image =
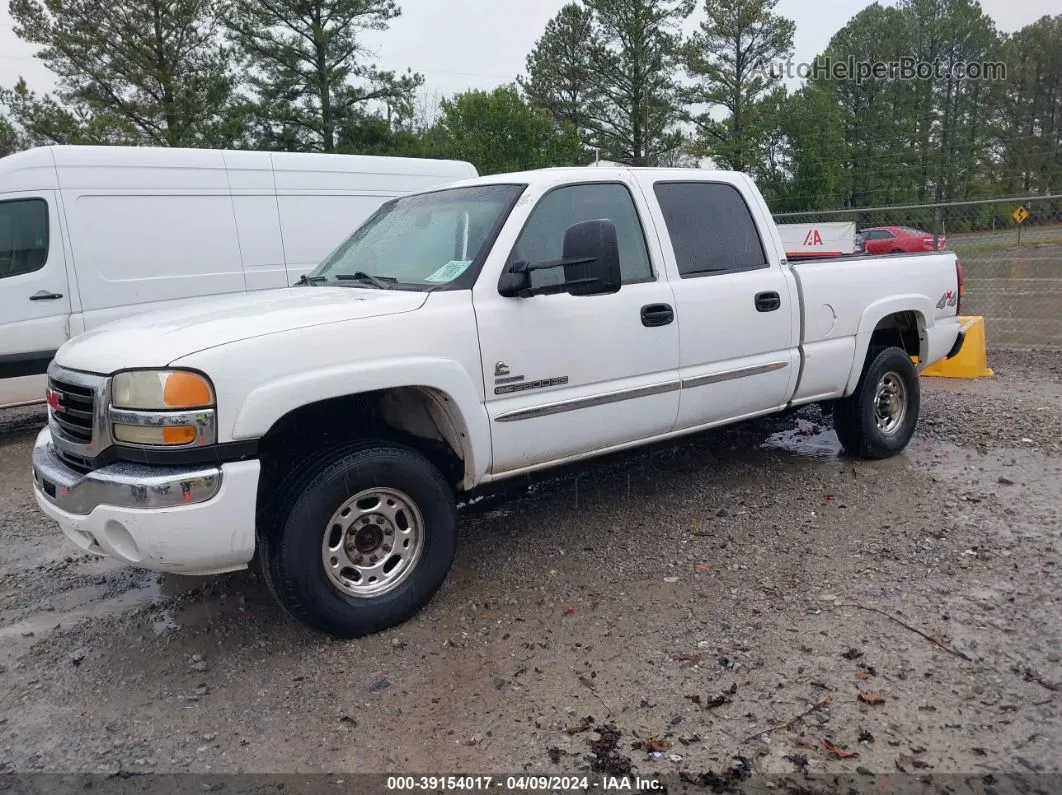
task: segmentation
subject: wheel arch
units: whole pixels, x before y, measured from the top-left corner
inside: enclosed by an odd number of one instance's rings
[[[364,433],[390,430],[392,438],[399,438],[429,455],[436,450],[432,443],[444,445],[461,465],[456,473],[444,470],[456,487],[468,489],[480,481],[489,466],[490,450],[489,426],[479,391],[459,364],[448,360],[389,362],[379,367],[334,368],[263,385],[249,394],[235,421],[233,435],[237,439],[259,439],[264,456],[289,444],[301,445],[311,453],[315,444],[363,438]]]
[[[855,391],[870,351],[879,344],[900,347],[910,355],[919,357],[920,363],[925,361],[928,353],[928,339],[926,333],[928,318],[933,316],[932,303],[928,297],[919,295],[911,295],[890,298],[874,303],[866,309],[861,319],[856,337],[855,355],[843,396],[849,396]]]

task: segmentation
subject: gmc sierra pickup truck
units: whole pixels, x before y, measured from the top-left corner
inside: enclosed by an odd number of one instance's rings
[[[388,201],[297,286],[136,316],[81,335],[60,348],[49,371],[49,420],[32,453],[37,503],[79,548],[160,572],[206,575],[245,568],[255,557],[275,598],[294,617],[323,632],[352,639],[401,623],[423,608],[443,583],[454,558],[458,503],[486,484],[807,404],[830,404],[842,447],[855,457],[884,458],[902,451],[914,433],[919,413],[919,369],[958,352],[963,341],[958,318],[962,284],[954,253],[933,253],[791,262],[755,183],[740,173],[695,170],[551,169],[478,178]]]

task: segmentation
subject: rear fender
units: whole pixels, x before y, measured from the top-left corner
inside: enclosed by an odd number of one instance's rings
[[[869,305],[862,315],[856,336],[855,354],[844,395],[849,396],[854,392],[858,384],[868,353],[873,334],[880,322],[891,315],[906,312],[913,312],[917,319],[921,342],[918,354],[920,361],[925,361],[927,341],[923,332],[927,325],[927,318],[934,317],[936,311],[932,300],[927,296],[915,294],[892,296]]]

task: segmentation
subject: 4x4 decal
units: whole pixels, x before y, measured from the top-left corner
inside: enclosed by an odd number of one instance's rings
[[[957,305],[958,297],[957,291],[949,291],[944,293],[936,305],[936,309],[943,309],[947,307],[952,307]]]

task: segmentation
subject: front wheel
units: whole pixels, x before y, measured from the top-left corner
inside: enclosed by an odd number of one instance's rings
[[[456,550],[456,511],[454,495],[439,470],[413,449],[382,443],[366,443],[327,457],[315,467],[311,465],[291,479],[282,496],[274,523],[262,536],[263,572],[273,594],[291,615],[313,628],[338,637],[357,638],[406,622],[430,601],[445,580]]]
[[[901,348],[889,347],[870,351],[858,387],[852,395],[836,402],[834,413],[834,426],[841,444],[850,455],[870,459],[884,459],[897,455],[905,449],[913,435],[917,424],[920,407],[920,385],[917,371],[909,356]]]

